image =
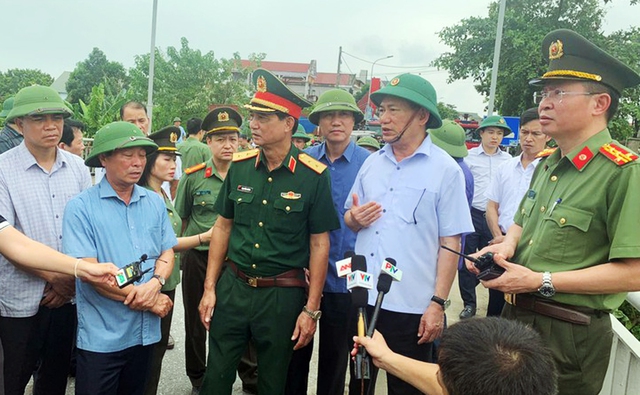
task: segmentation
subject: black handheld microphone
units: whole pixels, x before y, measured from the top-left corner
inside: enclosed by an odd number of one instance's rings
[[[367,330],[367,336],[372,337],[374,332],[377,321],[383,300],[385,294],[389,292],[392,283],[394,279],[386,272],[382,270],[378,278],[377,287],[378,294],[373,314]],[[385,261],[391,264],[395,267],[397,264],[394,258],[386,258]]]
[[[356,286],[351,289],[352,305],[358,309],[357,318],[357,328],[358,336],[365,336],[367,330],[366,325],[366,307],[368,303],[368,289],[360,286]],[[355,368],[355,379],[370,379],[370,361],[364,347],[360,346],[356,355]],[[354,255],[351,259],[351,267],[353,272],[357,271],[366,272],[366,260],[364,256],[360,255]]]

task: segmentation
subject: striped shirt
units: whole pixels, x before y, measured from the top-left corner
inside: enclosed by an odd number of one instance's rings
[[[88,169],[79,157],[58,148],[55,162],[50,171],[43,169],[36,161],[23,142],[12,150],[0,155],[0,212],[9,223],[29,237],[59,251],[62,247],[62,222],[64,209],[68,201],[77,194],[91,186],[91,179]],[[45,284],[43,279],[18,269],[0,255],[0,317],[29,317],[35,315],[42,297]]]

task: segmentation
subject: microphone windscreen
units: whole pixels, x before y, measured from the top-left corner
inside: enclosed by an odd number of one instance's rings
[[[397,263],[395,259],[393,258],[385,258],[385,260],[392,264],[392,265],[397,266]]]
[[[363,308],[367,306],[368,302],[368,291],[364,288],[357,287],[352,289],[351,293],[351,297],[352,305],[357,308]]]
[[[354,255],[351,259],[351,271],[353,272],[357,270],[359,270],[366,273],[367,269],[366,258],[362,255]]]
[[[392,277],[385,273],[381,273],[378,278],[377,287],[377,291],[385,294],[389,292],[393,279]]]
[[[355,254],[355,252],[353,251],[346,251],[344,254],[344,258],[347,259],[345,258],[350,258],[354,256]]]

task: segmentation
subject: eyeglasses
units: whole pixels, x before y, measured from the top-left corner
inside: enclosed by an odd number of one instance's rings
[[[559,89],[555,89],[555,90],[536,92],[533,93],[533,101],[535,105],[540,104],[541,101],[546,98],[556,101],[556,99],[558,103],[561,103],[565,95],[574,95],[578,96],[579,95],[588,96],[596,94],[600,94],[603,92],[567,92],[563,90]]]

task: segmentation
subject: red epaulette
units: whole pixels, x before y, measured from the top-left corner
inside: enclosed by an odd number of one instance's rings
[[[618,146],[617,144],[611,143],[606,143],[600,147],[599,151],[606,157],[612,161],[619,166],[632,162],[638,159],[638,155],[629,150],[625,147]]]

